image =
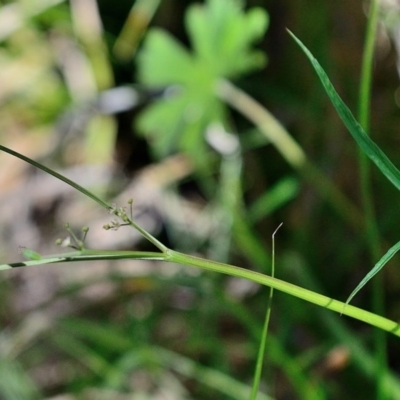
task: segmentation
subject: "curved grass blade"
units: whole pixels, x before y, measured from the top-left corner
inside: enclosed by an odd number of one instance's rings
[[[371,270],[362,280],[349,296],[345,303],[347,305],[360,290],[364,287],[366,283],[380,271],[386,264],[400,249],[400,241],[399,241],[387,251],[387,252],[375,265]]]
[[[400,172],[377,145],[365,132],[336,91],[322,67],[312,54],[306,47],[290,30],[289,33],[297,43],[309,59],[321,82],[325,90],[341,119],[359,146],[363,151],[375,164],[380,170],[392,183],[396,188],[400,190]]]

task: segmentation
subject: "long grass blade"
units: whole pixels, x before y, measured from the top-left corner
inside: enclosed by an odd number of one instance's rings
[[[392,183],[396,188],[400,190],[400,172],[397,168],[388,158],[372,139],[367,135],[336,91],[322,67],[307,48],[293,33],[289,31],[290,34],[306,55],[310,61],[332,103],[343,122],[359,146],[364,152],[375,164],[380,170]]]

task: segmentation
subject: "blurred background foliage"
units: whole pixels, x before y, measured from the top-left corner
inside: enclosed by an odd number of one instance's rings
[[[282,220],[284,224],[277,237],[277,277],[344,301],[372,265],[367,256],[364,229],[326,199],[307,176],[292,167],[253,124],[215,95],[215,82],[226,77],[270,111],[290,133],[323,176],[361,212],[356,146],[339,120],[305,58],[286,32],[287,27],[296,34],[320,61],[349,107],[356,110],[360,68],[368,2],[351,0],[335,1],[216,0],[205,2],[169,0],[37,0],[0,1],[0,143],[58,170],[120,205],[133,197],[136,220],[172,248],[269,273],[271,234]],[[172,265],[123,261],[46,266],[2,272],[0,279],[0,399],[245,399],[251,383],[268,291],[252,283]],[[260,399],[372,399],[377,366],[371,344],[373,329],[276,292],[268,343]],[[19,245],[47,254],[58,252],[54,243],[66,221],[78,231],[84,225],[90,226],[87,246],[102,249],[149,249],[147,244],[131,231],[104,232],[101,228],[110,217],[72,189],[4,154],[0,154],[0,253],[2,263],[20,259]],[[397,1],[382,0],[374,70],[371,134],[396,165],[400,165],[398,128],[400,124],[399,60],[400,6]],[[373,169],[374,202],[385,249],[399,239],[395,189]],[[385,270],[386,316],[399,320],[400,272],[395,258]],[[386,377],[393,399],[400,399],[398,340],[388,337],[389,370]],[[353,303],[371,309],[369,288],[364,288]]]

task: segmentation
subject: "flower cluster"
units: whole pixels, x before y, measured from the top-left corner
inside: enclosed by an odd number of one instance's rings
[[[129,225],[133,218],[133,214],[132,209],[133,200],[129,198],[128,203],[129,207],[130,205],[130,219],[128,216],[126,207],[119,207],[118,208],[116,204],[113,204],[111,209],[110,210],[110,214],[112,214],[116,215],[119,219],[123,221],[123,223],[122,223],[117,219],[112,220],[110,223],[104,225],[102,229],[109,230],[118,230],[120,227]]]

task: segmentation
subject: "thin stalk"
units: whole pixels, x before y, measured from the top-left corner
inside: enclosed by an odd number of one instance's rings
[[[370,5],[361,71],[361,76],[359,96],[358,121],[368,135],[370,124],[370,112],[373,60],[374,50],[378,20],[379,0],[371,0]],[[373,205],[373,192],[371,188],[371,181],[370,164],[364,152],[359,150],[359,163],[362,204],[366,222],[366,228],[365,233],[369,251],[370,258],[373,264],[380,258],[380,240],[378,226]],[[375,346],[378,363],[378,370],[376,376],[376,399],[383,400],[387,398],[387,392],[384,385],[384,380],[387,369],[387,359],[386,338],[383,331],[375,330],[374,335]],[[372,305],[373,311],[379,314],[384,314],[384,297],[383,278],[380,273],[373,281],[372,292]]]
[[[83,249],[83,250],[45,256],[38,260],[31,260],[0,265],[0,271],[3,270],[22,267],[26,267],[67,262],[80,262],[98,260],[118,260],[122,259],[139,260],[165,261],[165,256],[163,253],[153,252],[123,251],[93,250]]]
[[[259,347],[256,365],[254,377],[254,381],[251,392],[250,396],[250,400],[256,400],[259,389],[264,358],[267,339],[268,330],[271,312],[272,308],[273,292],[273,288],[271,286],[269,293],[267,308],[265,319],[261,335],[260,347]],[[282,222],[276,229],[272,235],[272,252],[271,273],[271,277],[274,278],[275,274],[275,235],[276,233],[282,225]]]
[[[113,207],[108,203],[103,200],[90,191],[64,176],[49,168],[15,151],[4,146],[0,145],[0,150],[5,152],[24,161],[49,174],[64,182],[85,195],[90,198],[109,211],[113,210]]]
[[[0,145],[0,150],[3,151],[20,159],[53,176],[69,185],[75,189],[93,200],[113,214],[122,219],[122,215],[116,207],[108,203],[97,196],[92,192],[88,190],[80,185],[57,172],[32,159],[4,146]],[[126,217],[123,221],[138,231],[145,238],[164,253],[168,249],[160,242],[148,232],[135,223],[132,219]]]
[[[168,252],[168,248],[164,245],[161,242],[148,232],[133,221],[132,219],[128,218],[128,224],[135,229],[145,238],[151,243],[164,253]]]
[[[253,271],[230,265],[200,258],[193,256],[184,254],[171,250],[169,250],[166,256],[165,261],[201,268],[202,269],[234,276],[252,281],[275,289],[301,299],[338,313],[342,313],[343,307],[345,303],[297,286],[270,276]],[[347,305],[344,310],[343,314],[374,326],[400,337],[400,324],[378,315],[351,305]]]
[[[241,278],[246,279],[288,294],[311,303],[335,312],[343,314],[393,334],[400,337],[400,324],[386,318],[351,305],[347,305],[344,310],[345,303],[328,297],[309,290],[264,274],[227,264],[217,262],[181,253],[168,249],[165,253],[151,252],[119,251],[104,251],[84,249],[82,251],[66,253],[63,255],[51,255],[40,260],[32,260],[23,262],[0,265],[0,270],[20,267],[67,262],[74,262],[94,260],[116,260],[121,259],[148,260],[170,262],[185,265]]]

